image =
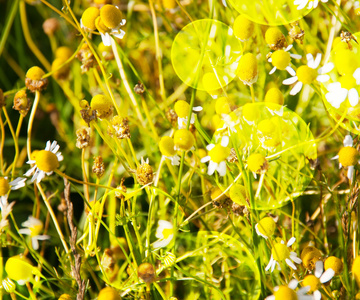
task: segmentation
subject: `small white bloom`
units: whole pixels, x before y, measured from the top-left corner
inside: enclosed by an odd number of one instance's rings
[[[29,216],[27,221],[23,222],[21,226],[26,227],[19,230],[19,233],[31,236],[32,246],[34,250],[38,250],[39,246],[39,240],[43,240],[50,239],[50,236],[46,235],[39,235],[43,228],[43,224],[42,221],[32,216]]]
[[[272,55],[268,60],[268,62],[272,63],[274,67],[272,69],[269,73],[270,75],[272,74],[278,69],[282,70],[285,69],[290,75],[295,76],[296,74],[295,70],[292,68],[290,64],[291,58],[297,59],[301,59],[302,57],[301,55],[290,53],[287,52],[292,49],[293,45],[289,45],[286,49],[282,50],[282,49],[275,51]]]
[[[14,181],[9,182],[10,187],[11,185],[11,190],[16,190],[21,188],[25,186],[25,181],[26,183],[27,178],[19,177],[13,180]]]
[[[202,158],[200,162],[204,163],[209,161],[208,170],[207,174],[212,175],[217,170],[220,176],[225,176],[226,172],[226,159],[230,154],[230,149],[231,148],[227,147],[229,143],[229,137],[227,136],[223,136],[220,143],[215,145],[216,144],[210,144],[205,147],[209,151],[209,155]]]
[[[297,9],[297,10],[301,10],[305,8],[307,5],[307,9],[311,9],[314,8],[314,9],[318,6],[319,2],[319,0],[296,0],[292,3],[294,3],[294,5],[298,6]],[[321,2],[325,3],[329,1],[327,0],[321,0]]]
[[[322,54],[318,53],[315,59],[309,52],[306,56],[308,62],[307,65],[303,65],[298,68],[295,76],[285,79],[282,83],[285,85],[291,85],[296,83],[290,92],[290,95],[295,95],[300,92],[304,84],[312,84],[315,80],[322,83],[328,81],[331,77],[325,73],[330,72],[334,67],[334,63],[328,63],[322,67],[316,70],[319,66],[321,61]]]
[[[179,115],[177,120],[178,122],[178,129],[186,129],[187,127],[188,117],[179,117]],[[200,106],[196,106],[198,107],[193,107],[193,112],[199,112],[203,110],[204,109]],[[194,124],[195,122],[195,113],[192,113],[191,115],[190,124]]]
[[[313,295],[307,295],[308,290],[309,292],[309,287],[304,287],[300,288],[295,294],[295,290],[298,284],[297,280],[294,279],[289,282],[288,286],[278,286],[274,288],[274,295],[269,296],[264,300],[273,300],[277,299],[276,296],[276,292],[280,290],[282,290],[282,294],[288,294],[289,296],[289,300],[292,295],[297,297],[298,300],[314,300]]]
[[[158,240],[152,244],[155,249],[162,248],[166,247],[172,240],[174,236],[174,232],[172,223],[169,222],[164,220],[159,220],[158,222],[158,226],[156,230],[156,234],[154,235],[160,240]]]

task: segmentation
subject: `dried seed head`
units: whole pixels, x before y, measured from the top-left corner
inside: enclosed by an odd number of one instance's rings
[[[48,79],[46,78],[42,78],[45,74],[45,72],[40,68],[36,66],[30,68],[27,72],[25,76],[25,84],[27,88],[28,89],[32,92],[45,90],[48,84]]]
[[[104,95],[98,94],[93,97],[91,101],[91,109],[96,111],[97,117],[103,119],[101,118],[106,118],[110,116],[113,112],[114,107],[113,106],[112,102],[108,97]]]
[[[147,159],[145,162],[142,158],[142,163],[137,167],[136,174],[136,178],[139,183],[139,184],[144,185],[151,183],[153,180],[154,173],[153,172],[152,167],[148,164],[149,160]]]
[[[173,127],[177,127],[177,121],[178,117],[174,109],[169,109],[166,113],[166,117]]]
[[[155,275],[155,270],[152,264],[148,263],[142,263],[138,268],[138,277],[144,281],[146,283],[151,283],[155,281],[156,273]]]
[[[230,163],[234,163],[238,161],[237,155],[235,149],[236,148],[231,148],[230,153],[231,154],[227,157],[227,161]]]
[[[89,130],[85,128],[81,128],[76,131],[76,138],[77,136],[76,147],[78,147],[80,149],[86,148],[89,144],[90,140],[90,137]]]
[[[310,269],[308,270],[313,270],[315,267],[316,262],[320,260],[322,256],[320,251],[316,248],[312,246],[307,246],[302,250],[301,257],[302,262],[305,268]]]
[[[276,50],[283,49],[287,45],[285,36],[283,34],[277,27],[272,27],[268,29],[265,34],[265,38],[266,42],[272,50]]]
[[[90,126],[90,122],[94,120],[96,121],[97,119],[97,115],[95,110],[91,110],[91,109],[88,102],[85,100],[81,100],[79,104],[80,108],[82,108],[80,111],[82,119]]]
[[[54,35],[55,32],[60,28],[60,24],[58,20],[59,19],[54,18],[50,18],[45,20],[42,26],[43,28],[43,30],[46,35],[50,36]]]
[[[115,196],[120,199],[124,199],[125,198],[124,194],[122,194],[124,193],[126,193],[127,189],[125,185],[124,184],[125,179],[123,178],[122,177],[120,185],[118,186],[117,187],[118,190],[122,191],[120,192],[119,191],[115,191]],[[124,192],[122,193],[120,193],[122,192]]]
[[[81,71],[82,73],[86,73],[89,69],[93,67],[95,63],[95,60],[93,54],[89,48],[87,44],[84,44],[76,55],[76,58],[82,63],[81,67]]]
[[[143,84],[140,82],[139,82],[135,85],[134,90],[135,93],[140,95],[144,93],[145,92],[145,88]]]
[[[115,260],[113,257],[113,253],[111,249],[107,248],[104,251],[103,255],[101,259],[101,266],[107,271],[113,271],[114,269],[115,264]]]
[[[291,24],[292,26],[289,32],[288,32],[290,37],[294,40],[296,40],[300,41],[301,45],[303,43],[304,35],[305,35],[305,31],[300,28],[298,22],[294,22],[296,23]]]
[[[5,106],[6,106],[5,99],[5,98],[3,94],[3,91],[4,90],[0,89],[0,109]]]
[[[116,138],[121,139],[131,138],[130,129],[128,123],[128,119],[126,118],[120,117],[119,115],[115,115],[117,116],[114,116],[110,123],[108,127],[108,134],[113,137],[115,135]]]
[[[103,162],[103,160],[101,156],[98,156],[94,157],[94,162],[92,168],[92,172],[99,178],[104,175],[105,170],[105,166]]]

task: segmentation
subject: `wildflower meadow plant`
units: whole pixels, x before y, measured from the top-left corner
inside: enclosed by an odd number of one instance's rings
[[[170,0],[144,1],[90,0],[84,1],[15,0],[2,2],[0,53],[0,299],[100,299],[234,299],[255,300],[360,299],[359,149],[360,117],[360,1],[294,0],[228,0],[216,1]]]

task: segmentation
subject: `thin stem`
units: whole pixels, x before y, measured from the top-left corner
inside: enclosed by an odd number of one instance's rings
[[[28,125],[27,136],[27,148],[28,160],[30,160],[31,154],[31,140],[32,128],[35,116],[36,111],[40,100],[40,92],[38,91],[35,92],[35,97],[31,112]]]
[[[83,148],[82,151],[81,160],[82,164],[82,168],[83,176],[85,184],[83,185],[84,187],[84,191],[85,197],[88,202],[90,201],[89,190],[87,175],[85,163],[85,148]]]
[[[250,85],[250,89],[251,93],[252,102],[255,103],[255,95],[253,85]]]
[[[15,150],[15,154],[14,159],[12,165],[12,178],[14,177],[16,164],[19,154],[18,140],[17,138],[9,117],[7,111],[5,107],[3,107],[3,111],[5,116],[11,133],[13,138]]]
[[[1,133],[0,150],[0,166],[2,174],[4,174],[5,170],[4,169],[3,156],[3,152],[5,140],[5,131],[4,124],[0,113],[0,123]]]

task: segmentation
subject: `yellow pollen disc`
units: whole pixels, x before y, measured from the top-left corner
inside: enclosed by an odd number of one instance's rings
[[[269,237],[273,235],[276,227],[276,224],[274,220],[270,217],[265,217],[259,221],[257,228],[258,228],[259,232],[265,236]]]
[[[341,148],[341,149],[338,154],[339,158],[339,164],[340,162],[342,166],[347,167],[356,165],[358,161],[359,155],[357,150],[353,147],[348,146]]]
[[[266,120],[262,120],[258,125],[257,131],[261,134],[270,137],[276,134],[277,129],[277,125],[270,119],[264,119]]]
[[[305,277],[302,283],[303,287],[310,286],[310,289],[309,293],[312,293],[320,288],[321,284],[319,279],[314,275],[309,275]]]
[[[341,260],[341,259],[338,258],[334,256],[331,256],[327,258],[324,263],[324,269],[327,270],[330,268],[335,271],[335,276],[340,274],[342,272],[343,268],[343,264]]]
[[[180,150],[182,150],[186,151],[191,149],[195,143],[195,140],[193,135],[189,130],[183,129],[179,129],[181,130],[177,130],[174,135],[174,142],[177,147],[179,147]]]
[[[101,290],[100,291],[97,298],[99,300],[121,300],[121,298],[118,292],[114,289],[108,286],[109,287],[106,287]]]
[[[10,184],[9,186],[8,180],[3,177],[0,177],[0,196],[3,196],[7,194],[10,189]]]
[[[310,84],[315,80],[317,76],[317,72],[316,70],[311,68],[306,65],[302,65],[297,69],[296,74],[298,78],[298,80],[304,84]]]
[[[341,85],[341,87],[346,89],[349,90],[356,87],[356,79],[352,76],[354,75],[349,74],[347,75],[341,76],[339,79],[339,81]]]
[[[288,248],[285,244],[279,243],[275,243],[272,249],[272,253],[274,260],[278,261],[282,261],[290,257],[290,252]]]
[[[33,237],[34,237],[40,234],[42,230],[43,226],[42,222],[41,224],[39,224],[32,226],[29,227],[31,233],[30,236]]]
[[[36,66],[32,67],[27,71],[27,72],[25,77],[30,79],[33,80],[38,80],[42,79],[42,78],[45,74],[45,72],[40,68]]]
[[[253,122],[259,119],[260,115],[260,112],[257,105],[254,105],[250,103],[244,105],[242,111],[244,119],[249,122]]]
[[[353,74],[355,70],[359,67],[359,59],[356,54],[352,51],[348,49],[341,49],[336,52],[334,62],[335,62],[335,66],[340,74],[340,75],[344,75]]]
[[[267,162],[265,158],[262,154],[258,153],[254,153],[249,156],[247,160],[248,167],[250,170],[251,171],[255,173],[260,173],[264,165],[266,165],[266,161]]]
[[[56,155],[50,151],[44,150],[40,150],[36,155],[36,164],[39,169],[45,172],[49,172],[53,171],[59,167],[59,163],[58,159]]]
[[[163,229],[162,233],[164,238],[165,239],[169,238],[170,235],[173,234],[173,229],[165,228],[167,229]]]
[[[285,37],[281,31],[276,27],[272,27],[268,29],[265,34],[265,40],[268,45],[273,49],[277,49],[282,48],[286,46],[286,41]]]
[[[216,102],[215,106],[215,110],[217,114],[221,115],[222,114],[229,114],[231,112],[230,103],[229,99],[225,97],[219,97]]]
[[[96,18],[99,17],[100,13],[100,11],[98,8],[94,7],[89,7],[83,12],[82,17],[82,23],[84,27],[90,30],[94,30],[96,29],[95,22]]]
[[[122,14],[120,10],[116,7],[114,5],[108,4],[103,6],[100,10],[100,16],[105,26],[111,29],[118,27],[122,20]]]
[[[280,286],[278,290],[274,293],[275,296],[275,300],[298,300],[298,298],[294,290],[293,290],[286,286]]]
[[[209,156],[210,156],[212,161],[216,163],[220,163],[220,162],[225,160],[230,154],[230,150],[228,147],[224,147],[219,144],[216,144],[214,148],[209,151]]]
[[[254,23],[248,19],[243,15],[239,15],[235,20],[233,26],[234,35],[242,41],[246,41],[247,40],[253,35],[254,31]]]
[[[267,92],[265,96],[264,102],[273,103],[280,104],[278,105],[283,105],[284,103],[284,97],[281,91],[277,88],[270,88]]]
[[[173,156],[177,153],[176,152],[174,149],[174,141],[171,137],[167,136],[163,136],[165,137],[162,137],[159,144],[159,148],[161,153],[166,156]]]
[[[105,26],[105,25],[102,20],[100,16],[98,16],[95,20],[95,25],[97,30],[101,33],[106,34],[104,33],[109,32],[112,30]]]
[[[229,195],[231,200],[236,203],[240,205],[247,205],[246,198],[247,200],[246,189],[243,185],[241,185],[236,183],[230,188]]]
[[[174,108],[175,111],[179,118],[184,118],[188,117],[190,108],[190,106],[187,102],[183,100],[180,100],[175,103]]]
[[[258,74],[258,69],[257,60],[254,54],[250,53],[246,53],[248,54],[243,55],[239,61],[237,72],[237,74],[241,81],[245,84],[250,85],[256,82]]]
[[[316,248],[312,246],[308,246],[304,248],[301,254],[301,259],[304,266],[306,268],[310,270],[313,270],[315,267],[316,262],[321,259],[322,256],[320,251]]]
[[[94,96],[91,101],[91,109],[96,110],[97,112],[97,116],[100,118],[105,118],[111,115],[113,108],[112,101],[107,97],[103,95],[99,94],[95,96]]]
[[[276,50],[271,56],[272,61],[272,65],[276,67],[277,69],[282,70],[283,70],[290,65],[290,53],[283,50]]]

